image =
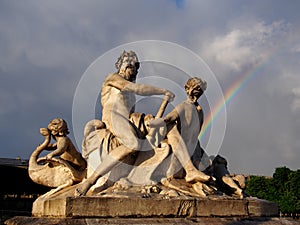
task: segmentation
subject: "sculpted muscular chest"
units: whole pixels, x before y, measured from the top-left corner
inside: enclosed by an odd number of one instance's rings
[[[102,115],[102,121],[107,122],[112,113],[116,113],[126,117],[127,118],[129,118],[130,113],[134,110],[134,106],[136,98],[135,97],[135,93],[126,91],[125,87],[128,85],[127,81],[119,75],[117,74],[110,74],[105,80],[102,86],[101,95],[101,102],[103,110]]]

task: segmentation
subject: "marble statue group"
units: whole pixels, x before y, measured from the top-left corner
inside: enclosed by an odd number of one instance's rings
[[[209,157],[202,148],[198,139],[204,119],[203,111],[198,101],[208,87],[205,80],[197,76],[188,79],[184,87],[187,96],[186,100],[175,106],[172,111],[164,115],[167,104],[173,101],[176,96],[172,91],[147,84],[136,83],[140,63],[135,52],[131,51],[123,51],[115,64],[117,70],[107,76],[102,84],[101,91],[102,119],[92,119],[85,125],[81,153],[76,148],[67,136],[69,132],[65,120],[58,118],[51,120],[47,128],[41,128],[40,132],[45,138],[44,142],[38,146],[31,156],[29,164],[29,175],[34,182],[54,188],[44,196],[50,196],[68,190],[69,195],[75,197],[79,196],[140,195],[144,197],[159,196],[163,198],[167,198],[185,195],[200,197],[225,194],[244,199],[245,178],[240,175],[233,176],[228,172],[226,159],[219,155]],[[162,103],[156,115],[149,114],[135,111],[136,95],[147,96],[158,95],[162,96]],[[40,157],[40,153],[45,150],[50,152],[44,157]],[[95,166],[95,157],[97,157]]]

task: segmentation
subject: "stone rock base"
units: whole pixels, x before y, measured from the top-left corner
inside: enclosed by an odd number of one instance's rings
[[[272,202],[255,198],[250,198],[242,199],[216,197],[206,198],[199,198],[183,196],[169,199],[133,197],[128,198],[122,197],[109,197],[93,196],[91,197],[61,197],[46,199],[39,199],[34,202],[32,213],[33,217],[42,217],[97,218],[128,217],[135,218],[141,217],[146,218],[162,217],[166,218],[171,217],[180,217],[184,218],[189,217],[265,217],[275,217],[279,215],[279,209],[277,204]]]
[[[299,221],[291,221],[278,219],[279,213],[279,209],[277,204],[272,202],[255,198],[237,199],[237,198],[221,196],[212,196],[205,198],[182,196],[167,198],[156,195],[150,196],[146,195],[124,196],[96,196],[74,197],[65,197],[59,195],[50,197],[41,196],[34,202],[32,212],[32,217],[15,217],[6,221],[6,225],[11,225],[26,224],[30,225],[39,224],[76,224],[80,225],[95,224],[199,224],[203,225],[210,224],[214,225],[257,224],[272,224],[279,225],[283,224],[300,225]]]
[[[265,217],[257,218],[110,218],[106,219],[102,218],[82,218],[78,219],[74,218],[45,218],[23,217],[15,217],[6,221],[5,224],[10,225],[33,225],[37,224],[42,225],[58,225],[56,224],[65,225],[99,225],[116,225],[125,224],[162,225],[180,224],[193,225],[257,225],[300,225],[300,221],[293,220],[287,219]]]

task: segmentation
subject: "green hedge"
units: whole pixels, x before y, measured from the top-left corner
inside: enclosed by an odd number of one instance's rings
[[[246,192],[251,195],[259,198],[269,200],[275,202],[279,204],[280,210],[284,214],[290,214],[294,215],[300,213],[300,170],[293,171],[286,167],[280,167],[275,169],[273,177],[269,178],[261,176],[250,176],[250,179],[247,180],[247,185]]]

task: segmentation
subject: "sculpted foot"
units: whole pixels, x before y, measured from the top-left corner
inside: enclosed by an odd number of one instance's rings
[[[202,183],[198,182],[196,184],[195,182],[192,186],[192,187],[196,193],[198,193],[200,196],[205,197],[206,197],[206,195],[204,191],[203,192],[203,187]]]
[[[185,181],[189,183],[200,182],[207,182],[211,180],[215,181],[214,180],[214,178],[203,173],[203,172],[196,170],[195,171],[191,171],[187,172],[187,174],[185,178]]]
[[[236,190],[234,194],[236,194],[237,195],[239,199],[244,199],[244,195],[242,190],[241,189],[237,189],[239,190]]]
[[[86,180],[87,181],[82,182],[84,183],[79,184],[77,188],[75,189],[74,196],[77,197],[81,196],[85,196],[88,191],[92,185],[91,183]]]

